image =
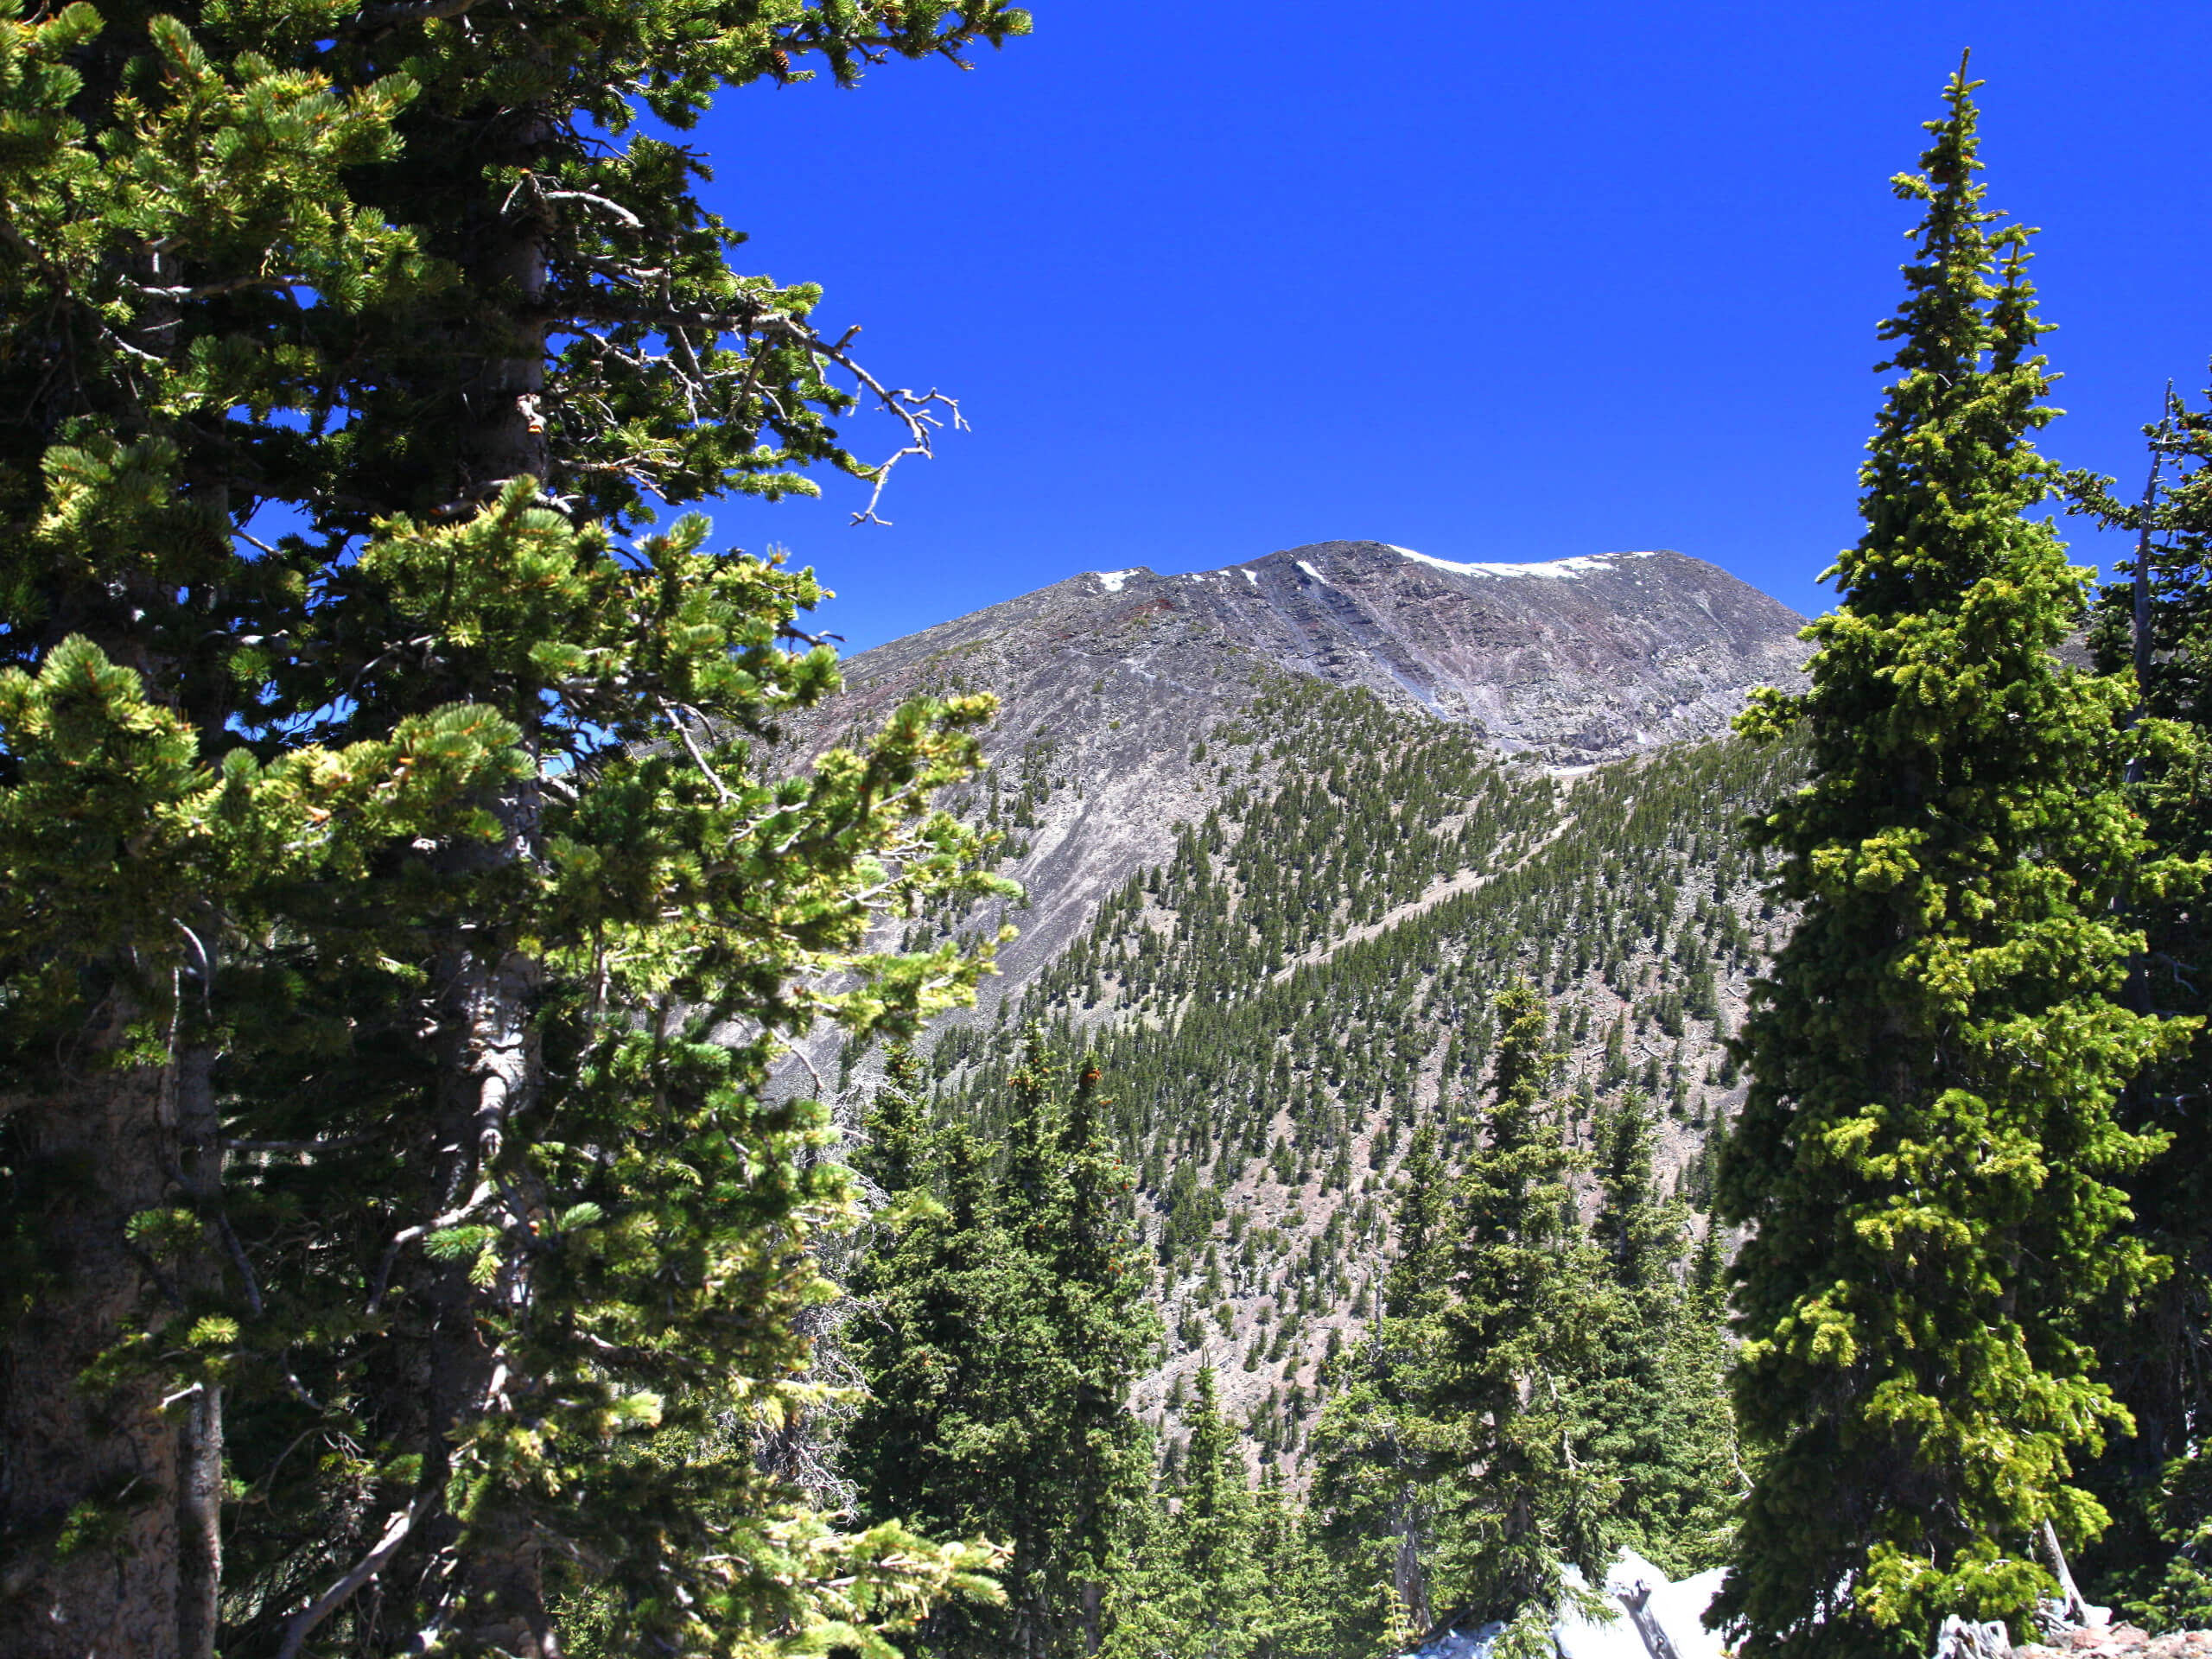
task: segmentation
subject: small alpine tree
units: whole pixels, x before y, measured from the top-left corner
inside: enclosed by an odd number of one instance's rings
[[[1546,1047],[1548,1023],[1541,995],[1518,980],[1497,995],[1493,1104],[1478,1118],[1478,1139],[1463,1164],[1451,1213],[1452,1298],[1441,1313],[1442,1349],[1427,1405],[1448,1445],[1451,1467],[1439,1491],[1443,1542],[1439,1575],[1453,1604],[1515,1624],[1523,1642],[1547,1631],[1572,1594],[1560,1567],[1572,1562],[1592,1580],[1601,1575],[1612,1536],[1609,1514],[1618,1493],[1617,1478],[1585,1455],[1598,1428],[1586,1382],[1614,1300],[1577,1215],[1570,1179],[1577,1161],[1543,1086],[1557,1057]]]
[[[1655,1125],[1649,1100],[1630,1090],[1604,1121],[1595,1170],[1602,1198],[1592,1230],[1612,1292],[1585,1388],[1597,1429],[1585,1456],[1618,1481],[1612,1535],[1673,1574],[1694,1573],[1716,1563],[1732,1522],[1733,1427],[1725,1385],[1727,1345],[1713,1299],[1687,1288],[1678,1275],[1686,1246],[1688,1208],[1680,1199],[1662,1197],[1653,1160]]]
[[[1184,1415],[1190,1437],[1173,1508],[1153,1518],[1144,1548],[1113,1600],[1115,1627],[1104,1649],[1109,1659],[1253,1659],[1260,1649],[1265,1610],[1274,1589],[1260,1570],[1256,1517],[1236,1434],[1220,1410],[1214,1370],[1209,1363],[1198,1372],[1196,1400]]]
[[[1445,1463],[1442,1437],[1427,1408],[1441,1339],[1440,1316],[1450,1290],[1450,1184],[1434,1122],[1426,1118],[1416,1128],[1405,1160],[1395,1224],[1399,1254],[1386,1278],[1382,1314],[1328,1370],[1332,1392],[1313,1434],[1315,1531],[1370,1606],[1389,1608],[1377,1637],[1424,1632],[1431,1621],[1430,1580],[1434,1566],[1436,1479]]]
[[[2085,572],[2070,567],[2048,524],[2028,517],[2053,481],[2029,436],[2051,417],[2023,229],[1983,207],[1973,86],[1961,65],[1918,173],[1897,177],[1895,193],[1923,207],[1903,308],[1883,328],[1897,372],[1861,471],[1864,537],[1839,558],[1840,606],[1806,631],[1816,647],[1804,694],[1763,693],[1739,728],[1759,740],[1803,733],[1811,782],[1751,825],[1753,842],[1779,855],[1778,895],[1803,908],[1740,1039],[1754,1081],[1719,1175],[1720,1213],[1753,1230],[1733,1269],[1742,1347],[1734,1389],[1740,1425],[1762,1454],[1714,1619],[1738,1632],[1744,1656],[1923,1654],[1946,1613],[2021,1622],[2052,1583],[2038,1545],[2095,1535],[2106,1516],[2071,1479],[2073,1461],[2126,1421],[2080,1336],[2082,1309],[2150,1281],[2150,1252],[2127,1233],[2121,1179],[2158,1146],[2114,1116],[2120,1087],[2172,1039],[2114,999],[2139,941],[2113,906],[2144,871],[2148,847],[2120,792],[2120,728],[2131,692],[2062,664],[2055,652],[2083,616]]]

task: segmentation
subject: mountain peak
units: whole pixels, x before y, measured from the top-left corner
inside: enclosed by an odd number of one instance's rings
[[[1219,569],[1165,576],[1142,566],[1083,574],[859,655],[847,665],[852,693],[868,705],[955,680],[997,690],[1007,709],[1001,728],[1069,737],[1131,721],[1167,745],[1188,742],[1251,694],[1252,671],[1265,666],[1339,685],[1362,685],[1392,706],[1479,728],[1500,748],[1575,767],[1723,730],[1753,684],[1796,683],[1803,658],[1800,616],[1717,567],[1669,550],[1609,552],[1530,563],[1457,562],[1375,541],[1336,540],[1297,546]],[[1096,683],[1098,696],[1075,697],[1071,688]]]
[[[1083,573],[855,656],[845,664],[846,692],[793,727],[802,747],[879,725],[897,704],[918,693],[987,690],[1000,697],[1001,715],[985,739],[1018,835],[1005,868],[1028,893],[1019,938],[1001,951],[988,1003],[1014,996],[1070,943],[1133,871],[1173,855],[1176,824],[1202,823],[1231,789],[1223,754],[1242,754],[1238,780],[1254,788],[1279,737],[1266,710],[1291,677],[1368,692],[1402,717],[1452,723],[1500,750],[1566,772],[1725,731],[1752,685],[1800,682],[1802,618],[1717,567],[1669,550],[1615,552],[1520,563],[1446,561],[1375,541],[1337,541],[1293,547],[1217,570],[1164,575],[1142,566]]]

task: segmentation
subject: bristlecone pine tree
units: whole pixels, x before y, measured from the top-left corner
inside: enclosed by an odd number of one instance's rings
[[[2152,1628],[2212,1624],[2212,1461],[2205,1452],[2212,1423],[2212,1120],[2202,1109],[2206,1040],[2201,1026],[2190,1043],[2134,1079],[2121,1099],[2122,1122],[2168,1138],[2164,1150],[2128,1184],[2136,1235],[2173,1265],[2141,1306],[2118,1299],[2101,1307],[2094,1336],[2103,1372],[2134,1418],[2135,1430],[2087,1474],[2087,1483],[2113,1509],[2116,1524],[2085,1563],[2096,1592]],[[2152,460],[2151,481],[2141,500],[2121,502],[2110,479],[2069,474],[2067,488],[2076,507],[2135,536],[2137,556],[2101,594],[2089,639],[2100,669],[2137,677],[2139,746],[2130,772],[2130,803],[2144,816],[2160,853],[2198,864],[2196,879],[2139,884],[2126,896],[2127,915],[2145,930],[2146,950],[2132,963],[2123,1000],[2139,1014],[2201,1018],[2208,1009],[2202,863],[2212,855],[2212,409],[2192,409],[2170,391],[2161,420],[2146,429]]]
[[[2029,435],[2050,418],[2023,230],[1982,207],[1972,86],[1961,66],[1919,173],[1897,178],[1897,194],[1923,207],[1904,305],[1884,330],[1897,372],[1862,473],[1865,537],[1839,559],[1841,604],[1807,631],[1818,647],[1802,696],[1766,695],[1742,721],[1755,736],[1804,734],[1812,781],[1754,825],[1754,839],[1779,857],[1779,893],[1803,911],[1741,1039],[1755,1081],[1722,1164],[1719,1205],[1728,1220],[1756,1229],[1734,1269],[1742,1348],[1735,1389],[1740,1426],[1762,1454],[1715,1617],[1738,1630],[1744,1656],[1923,1654],[1945,1613],[2023,1621],[2053,1584],[2037,1545],[2095,1535],[2106,1517],[2071,1468],[2126,1421],[2081,1338],[2082,1310],[2149,1282],[2151,1253],[2126,1230],[2122,1179],[2157,1147],[2115,1116],[2119,1090],[2177,1035],[2117,1001],[2126,960],[2142,947],[2114,902],[2158,877],[2120,791],[2122,726],[2133,693],[2061,664],[2055,650],[2083,616],[2085,582],[2045,523],[2026,518],[2052,486]]]
[[[698,204],[700,157],[638,122],[689,128],[721,88],[997,44],[1028,22],[998,0],[535,0],[40,8],[7,3],[0,66],[0,944],[10,993],[1,1011],[0,1649],[11,1656],[743,1652],[837,1643],[868,1649],[983,1558],[890,1530],[842,1540],[755,1466],[752,1435],[806,1406],[794,1315],[823,1292],[806,1242],[848,1205],[812,1103],[772,1103],[765,1080],[777,1040],[822,1017],[897,1033],[972,990],[975,955],[870,956],[863,934],[874,909],[979,886],[969,836],[926,808],[931,789],[972,767],[982,700],[914,704],[865,747],[785,782],[767,772],[759,740],[836,681],[794,621],[820,594],[810,577],[713,550],[696,517],[647,535],[648,505],[807,490],[810,464],[881,482],[832,425],[864,395],[924,447],[941,403],[878,386],[808,320],[819,295],[734,270],[737,234]]]

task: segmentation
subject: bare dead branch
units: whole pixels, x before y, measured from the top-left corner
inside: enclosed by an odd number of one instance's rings
[[[560,189],[541,189],[539,193],[543,200],[550,202],[569,200],[580,201],[604,210],[632,230],[643,230],[643,222],[626,208],[607,198],[590,192]]]
[[[377,1544],[349,1571],[289,1621],[276,1659],[297,1659],[305,1640],[336,1608],[382,1570],[431,1503],[435,1493],[427,1490],[420,1493],[406,1509],[394,1515]]]
[[[724,805],[732,804],[734,796],[707,761],[693,739],[681,713],[664,699],[659,705],[670,719],[685,750],[700,772],[711,785]]]

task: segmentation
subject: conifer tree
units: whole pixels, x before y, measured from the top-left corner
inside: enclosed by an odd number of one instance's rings
[[[1452,1297],[1441,1314],[1443,1350],[1427,1408],[1447,1433],[1452,1467],[1439,1498],[1446,1517],[1440,1577],[1475,1618],[1508,1620],[1525,1641],[1546,1630],[1571,1595],[1560,1568],[1570,1562],[1592,1580],[1600,1575],[1612,1540],[1608,1515],[1618,1492],[1617,1478],[1586,1457],[1597,1427],[1585,1382],[1612,1303],[1596,1252],[1580,1229],[1568,1179],[1576,1161],[1542,1090],[1558,1057],[1545,1047],[1548,1024],[1541,996],[1518,980],[1497,995],[1492,1105],[1481,1116],[1479,1139],[1462,1166],[1452,1213]]]
[[[1071,1087],[1035,1029],[1007,1085],[1013,1106],[1003,1149],[988,1148],[963,1124],[944,1135],[944,1207],[918,1216],[864,1268],[856,1287],[874,1306],[858,1325],[858,1355],[872,1395],[849,1433],[849,1468],[869,1515],[950,1536],[983,1535],[1008,1547],[1002,1608],[952,1608],[931,1621],[923,1641],[931,1653],[1057,1656],[1090,1650],[1097,1638],[1104,1588],[1121,1569],[1126,1511],[1142,1498],[1149,1473],[1148,1449],[1127,1401],[1137,1366],[1159,1335],[1128,1220],[1129,1178],[1101,1133],[1096,1068],[1086,1060]]]
[[[1198,1370],[1196,1400],[1185,1416],[1189,1433],[1176,1506],[1154,1521],[1145,1550],[1114,1597],[1114,1630],[1104,1649],[1111,1659],[1246,1659],[1260,1651],[1262,1609],[1273,1592],[1261,1569],[1251,1495],[1236,1435],[1220,1410],[1214,1370],[1210,1363]]]
[[[1268,1467],[1255,1500],[1254,1555],[1266,1592],[1260,1600],[1255,1659],[1303,1659],[1341,1653],[1359,1637],[1355,1620],[1346,1615],[1357,1601],[1357,1587],[1345,1586],[1315,1536],[1310,1510],[1293,1502],[1276,1471]]]
[[[1607,1120],[1596,1171],[1602,1196],[1593,1230],[1614,1292],[1586,1387],[1597,1429],[1587,1456],[1618,1483],[1611,1535],[1677,1577],[1716,1564],[1730,1524],[1734,1475],[1732,1427],[1724,1379],[1728,1353],[1715,1300],[1688,1291],[1678,1276],[1686,1236],[1687,1206],[1662,1195],[1653,1164],[1655,1128],[1649,1101],[1630,1090]]]
[[[2203,1452],[2212,1403],[2212,1139],[2198,1100],[2207,1046],[2201,1026],[2188,1044],[2138,1077],[2121,1098],[2122,1122],[2164,1137],[2164,1149],[2127,1183],[2135,1235],[2172,1265],[2143,1301],[2119,1298],[2101,1307],[2093,1338],[2106,1376],[2135,1424],[2087,1476],[2087,1482],[2115,1511],[2115,1527],[2089,1555],[2086,1571],[2139,1620],[2158,1626],[2212,1621],[2212,1470]],[[2066,480],[2072,508],[2136,536],[2135,556],[2100,593],[2089,639],[2100,670],[2134,676],[2136,753],[2131,759],[2129,798],[2161,855],[2196,864],[2185,879],[2135,883],[2126,894],[2126,914],[2145,931],[2145,950],[2132,962],[2122,1000],[2139,1014],[2201,1019],[2209,1007],[2202,976],[2190,970],[2205,961],[2202,863],[2212,852],[2212,409],[2193,409],[2170,390],[2161,419],[2148,428],[2152,478],[2141,501],[2120,501],[2113,480],[2073,473]]]
[[[1008,1351],[1008,1338],[1024,1334],[1022,1299],[1030,1288],[1017,1271],[1014,1247],[999,1221],[988,1149],[965,1125],[954,1124],[938,1140],[937,1154],[944,1205],[934,1213],[922,1211],[888,1248],[880,1249],[858,1274],[856,1288],[874,1303],[855,1323],[855,1356],[870,1395],[846,1435],[846,1465],[866,1512],[956,1537],[995,1532],[1001,1542],[1011,1542],[1007,1497],[1028,1447],[1020,1432],[1027,1411],[1025,1352]],[[1004,1630],[1007,1614],[963,1605],[942,1611],[931,1622],[927,1638],[936,1650],[963,1653]]]
[[[2052,1582],[2036,1551],[2046,1528],[2076,1543],[2105,1522],[2070,1472],[2124,1417],[2078,1334],[2083,1307],[2146,1282],[2148,1252],[2125,1234],[2121,1180],[2157,1144],[2115,1120],[2116,1093],[2165,1039],[2113,997],[2139,940],[2112,912],[2147,849],[2116,787],[2126,689],[2062,666],[2054,651],[2082,616],[2083,580],[2035,508],[2052,480],[2029,436],[2050,418],[2025,249],[2028,233],[1983,207],[1973,88],[1961,65],[1918,173],[1897,178],[1896,194],[1923,208],[1903,307],[1883,330],[1897,372],[1861,473],[1866,534],[1837,563],[1840,605],[1807,630],[1816,648],[1805,694],[1764,693],[1741,726],[1762,739],[1802,733],[1812,781],[1752,824],[1754,842],[1780,855],[1779,895],[1803,908],[1741,1039],[1754,1081],[1719,1177],[1721,1214],[1753,1230],[1733,1270],[1742,1347],[1735,1391],[1739,1422],[1763,1454],[1715,1616],[1738,1632],[1745,1656],[1923,1653],[1946,1613],[2020,1621]]]
[[[1425,1119],[1416,1128],[1405,1162],[1395,1220],[1399,1254],[1386,1279],[1382,1314],[1331,1368],[1332,1395],[1313,1433],[1314,1502],[1320,1535],[1370,1610],[1386,1599],[1396,1612],[1392,1625],[1425,1631],[1430,1621],[1437,1479],[1443,1466],[1443,1438],[1427,1408],[1440,1341],[1440,1315],[1450,1292],[1449,1183],[1433,1123]]]
[[[887,1194],[894,1196],[914,1190],[927,1171],[929,1134],[925,1077],[920,1061],[910,1042],[896,1042],[887,1052],[884,1079],[874,1093],[864,1124],[865,1143],[853,1161],[860,1172],[877,1183]]]
[[[974,839],[925,803],[974,765],[980,700],[914,704],[865,747],[786,780],[766,746],[780,718],[834,687],[835,666],[797,627],[812,579],[714,550],[696,517],[648,535],[652,505],[807,490],[810,465],[883,480],[836,436],[858,387],[924,448],[943,404],[880,386],[807,320],[819,291],[745,276],[728,263],[739,238],[696,200],[702,160],[638,121],[688,128],[721,88],[1001,41],[1027,21],[999,3],[393,5],[293,0],[272,7],[64,10],[0,29],[9,231],[0,258],[0,653],[7,657],[0,849],[9,1002],[0,1156],[16,1296],[6,1313],[0,1530],[10,1549],[0,1649],[242,1656],[324,1643],[550,1654],[575,1619],[599,1642],[718,1651],[830,1630],[868,1648],[966,1560],[895,1533],[840,1541],[753,1466],[751,1429],[805,1406],[797,1313],[822,1293],[805,1242],[848,1207],[817,1106],[768,1098],[775,1046],[821,1017],[898,1034],[970,992],[982,962],[957,949],[887,957],[864,942],[876,910],[989,885],[963,874]],[[69,867],[107,899],[73,913],[43,897]]]
[[[1127,1404],[1137,1372],[1160,1335],[1158,1313],[1146,1299],[1148,1277],[1138,1269],[1130,1218],[1132,1177],[1106,1137],[1097,1062],[1084,1056],[1056,1137],[1068,1192],[1043,1255],[1052,1325],[1066,1361],[1061,1385],[1066,1395],[1065,1536],[1062,1547],[1066,1574],[1082,1612],[1087,1650],[1097,1649],[1104,1591],[1125,1566],[1125,1511],[1141,1501],[1150,1476],[1150,1449],[1144,1430]]]

